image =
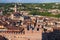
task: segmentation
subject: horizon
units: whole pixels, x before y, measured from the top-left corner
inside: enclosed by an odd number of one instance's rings
[[[60,1],[60,0],[0,0],[0,3],[59,3]]]

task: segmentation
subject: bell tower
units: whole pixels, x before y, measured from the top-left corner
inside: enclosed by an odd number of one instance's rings
[[[17,5],[15,3],[14,11],[17,12]]]

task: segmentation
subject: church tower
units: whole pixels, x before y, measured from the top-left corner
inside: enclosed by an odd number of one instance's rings
[[[17,5],[15,3],[14,11],[17,12]]]
[[[0,15],[3,15],[3,11],[1,9],[0,11]]]

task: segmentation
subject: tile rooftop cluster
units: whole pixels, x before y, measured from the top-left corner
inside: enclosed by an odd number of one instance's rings
[[[27,29],[29,31],[31,28],[32,30],[32,31],[36,29],[38,32],[40,28],[41,30],[41,28],[49,30],[49,29],[52,30],[50,29],[54,27],[55,30],[55,28],[58,29],[58,28],[55,27],[60,27],[60,19],[51,17],[50,17],[45,16],[47,17],[43,16],[34,15],[36,16],[30,15],[24,15],[22,11],[22,13],[15,12],[17,13],[12,13],[11,15],[7,17],[8,16],[0,16],[0,31],[5,31],[9,32],[7,31],[12,32],[20,32],[18,33],[22,32],[25,33],[25,29]]]

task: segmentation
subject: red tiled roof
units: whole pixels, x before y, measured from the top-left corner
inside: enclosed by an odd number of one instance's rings
[[[16,27],[12,26],[7,26],[5,27],[9,30],[22,30],[24,28],[20,27]]]

